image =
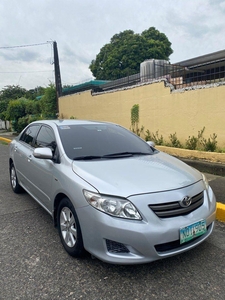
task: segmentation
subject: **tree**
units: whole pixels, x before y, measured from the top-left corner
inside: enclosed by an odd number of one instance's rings
[[[7,114],[6,113],[8,105],[8,101],[6,100],[2,100],[4,101],[0,101],[0,120],[4,121],[5,125],[5,129],[6,127],[6,123],[7,119],[6,118]]]
[[[52,84],[50,84],[45,90],[44,96],[41,98],[40,103],[41,111],[43,115],[47,118],[56,118],[57,110],[57,98],[56,89],[54,85]]]
[[[18,122],[19,118],[24,117],[26,114],[26,103],[27,99],[23,98],[21,98],[17,100],[11,100],[8,105],[6,113],[6,119],[11,121],[12,122],[13,130],[17,132],[18,132]]]
[[[0,101],[0,115],[3,111],[4,113],[7,109],[8,103],[8,101],[4,100],[2,101]]]
[[[144,31],[140,34],[136,34],[131,30],[126,30],[115,35],[111,38],[110,42],[102,47],[97,55],[95,60],[92,61],[89,67],[93,75],[96,79],[109,80],[113,80],[140,72],[140,63],[147,59],[160,59],[169,60],[169,56],[173,53],[170,42],[164,33],[161,33],[153,27],[148,28],[150,29]]]
[[[36,88],[28,90],[26,93],[26,98],[35,100],[38,96],[40,96],[44,95],[45,89],[44,87],[38,86]]]
[[[18,85],[7,85],[9,86],[5,86],[0,92],[0,101],[8,100],[15,100],[20,98],[25,97],[27,90],[23,88]]]
[[[0,93],[0,119],[4,121],[10,121],[14,131],[19,132],[27,125],[31,122],[37,120],[44,118],[56,118],[57,108],[56,94],[56,90],[53,84],[51,84],[46,88],[38,87],[34,89],[28,91],[24,89],[19,86],[8,86],[3,89]],[[37,96],[43,96],[40,101]],[[21,97],[19,96],[24,95]]]
[[[27,115],[37,115],[41,114],[40,101],[34,100],[27,100],[26,103],[25,111]]]
[[[41,115],[40,102],[41,101],[35,100],[29,100],[25,98],[21,98],[19,99],[10,101],[7,107],[7,110],[1,113],[0,112],[0,117],[1,115],[3,116],[3,120],[10,120],[14,131],[19,132],[26,126],[31,122],[37,120],[42,119]]]
[[[46,88],[39,86],[33,89],[27,90],[26,89],[21,87],[18,85],[7,85],[9,86],[5,86],[0,92],[0,102],[3,101],[7,100],[7,101],[19,99],[23,97],[24,97],[31,100],[35,100],[37,96],[42,96],[44,93]]]

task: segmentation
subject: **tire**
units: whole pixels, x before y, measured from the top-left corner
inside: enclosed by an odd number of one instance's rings
[[[83,242],[80,225],[74,208],[72,204],[68,198],[63,198],[60,203],[58,208],[57,215],[57,225],[60,238],[63,245],[68,254],[74,257],[81,257],[84,252]]]
[[[17,193],[17,194],[22,192],[23,190],[21,186],[19,185],[17,176],[16,171],[14,164],[15,163],[11,163],[10,168],[10,181],[12,189],[15,192],[13,193]]]

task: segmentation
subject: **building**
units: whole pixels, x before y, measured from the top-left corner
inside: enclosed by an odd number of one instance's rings
[[[224,102],[225,90],[225,50],[224,50],[190,59],[170,65],[167,61],[151,60],[144,62],[148,70],[140,73],[109,82],[100,82],[91,88],[89,82],[85,89],[83,85],[80,91],[78,87],[70,94],[68,93],[59,98],[59,114],[61,118],[67,118],[74,117],[80,119],[87,119],[107,121],[118,123],[129,129],[131,125],[131,109],[133,105],[138,104],[140,108],[140,127],[144,127],[144,131],[148,130],[153,133],[157,132],[164,137],[165,141],[169,139],[170,135],[176,134],[179,140],[183,143],[191,136],[196,136],[201,129],[205,126],[205,136],[207,139],[216,134],[218,142],[218,146],[225,149],[225,106]]]

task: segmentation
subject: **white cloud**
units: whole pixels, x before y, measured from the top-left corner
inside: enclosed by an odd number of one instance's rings
[[[172,63],[213,52],[225,49],[225,42],[223,38],[225,34],[225,0],[194,0],[184,1],[176,0],[170,1],[162,0],[158,2],[154,0],[62,0],[1,0],[0,7],[0,41],[0,89],[9,84],[19,84],[28,89],[39,85],[47,86],[50,81],[54,81],[52,49],[50,44],[27,48],[3,49],[1,47],[44,43],[48,41],[57,41],[62,79],[62,84],[73,84],[91,79],[92,75],[88,67],[91,61],[105,44],[109,42],[113,35],[127,29],[131,29],[138,34],[152,26],[164,33],[172,43],[173,53],[170,58]]]

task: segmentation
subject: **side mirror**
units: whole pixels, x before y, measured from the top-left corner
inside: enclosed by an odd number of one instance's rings
[[[147,141],[147,144],[152,147],[155,148],[155,143],[152,141]]]
[[[52,151],[51,149],[47,147],[42,147],[44,148],[35,148],[33,154],[33,155],[35,158],[44,159],[52,159],[53,157]]]

